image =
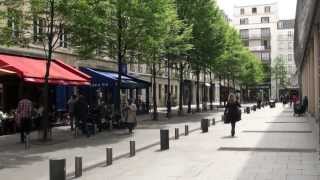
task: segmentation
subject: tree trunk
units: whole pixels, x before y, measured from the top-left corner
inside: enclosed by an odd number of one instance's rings
[[[228,91],[227,89],[228,94],[227,97],[229,97],[230,91],[230,83],[229,74],[227,77],[227,87]]]
[[[43,125],[43,139],[44,141],[48,140],[49,119],[49,79],[50,69],[52,58],[53,48],[54,28],[54,18],[55,14],[54,9],[54,0],[50,1],[50,24],[48,36],[48,50],[46,66],[45,79],[43,92],[44,96],[44,106]]]
[[[213,110],[213,89],[212,76],[212,72],[210,72],[210,88],[209,89],[210,93],[209,91],[210,105],[210,110]]]
[[[183,96],[184,90],[183,75],[183,69],[184,71],[183,63],[180,63],[179,74],[180,85],[179,90],[180,88],[179,92],[180,90],[179,97],[179,115],[182,115],[183,113]]]
[[[203,95],[202,99],[203,103],[202,101],[203,109],[205,112],[207,109],[207,93],[206,78],[206,72],[204,69],[203,74],[204,72],[203,76],[204,80],[203,84],[204,82],[203,87]]]
[[[236,95],[236,89],[235,80],[233,76],[232,82],[233,84],[234,92]]]
[[[122,28],[123,30],[122,21],[122,13],[120,5],[118,5],[117,10],[117,20],[118,26],[117,39],[118,47],[117,48],[118,68],[118,78],[116,88],[116,97],[115,108],[115,112],[121,120],[121,90],[122,72],[122,62],[123,58],[122,53]]]
[[[220,95],[219,99],[220,107],[222,104],[222,95],[221,97],[222,93],[222,79],[220,75],[219,78],[219,97]]]
[[[197,112],[200,112],[200,101],[199,97],[200,98],[199,94],[200,88],[200,72],[201,71],[197,70],[196,75],[197,80],[196,87],[196,108]]]
[[[153,84],[152,82],[153,88],[153,120],[158,120],[157,104],[157,95],[156,91],[157,87],[155,86],[157,86],[156,81],[156,64],[154,63],[152,64],[153,68],[152,66],[152,70]]]
[[[189,84],[189,91],[188,106],[188,113],[191,113],[192,111],[192,107],[191,107],[193,95],[193,91],[191,81]]]
[[[168,65],[167,69],[168,67],[168,78],[167,76],[168,83],[167,98],[167,117],[170,118],[171,112],[171,80],[170,76],[171,78],[170,69],[171,69],[170,66],[170,60],[168,57],[167,67]]]

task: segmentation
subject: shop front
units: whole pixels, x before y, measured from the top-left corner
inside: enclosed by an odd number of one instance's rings
[[[45,79],[46,65],[47,61],[43,58],[39,58],[6,54],[0,54],[0,68],[1,100],[1,111],[11,115],[9,117],[13,116],[19,100],[23,94],[28,95],[34,106],[36,108],[43,105],[43,90]],[[59,88],[63,87],[70,90],[69,94],[72,94],[73,87],[78,86],[86,86],[90,85],[90,76],[89,76],[66,64],[61,61],[55,59],[51,61],[50,71],[48,80],[49,84],[49,99],[50,111],[54,114],[58,111],[65,111],[68,109],[59,109],[60,106],[66,107],[66,101],[62,101],[59,95]]]
[[[101,103],[101,102],[106,103],[107,106],[112,108],[113,113],[116,100],[116,94],[118,79],[118,73],[116,72],[101,70],[90,68],[85,67],[81,67],[80,70],[86,74],[92,77],[91,82],[91,86],[79,89],[86,96],[89,103],[94,106]],[[120,83],[121,93],[121,100],[122,104],[126,103],[128,99],[134,100],[135,103],[138,109],[137,112],[138,114],[145,113],[149,113],[149,91],[150,83],[146,81],[130,76],[126,75],[122,75],[121,84]]]

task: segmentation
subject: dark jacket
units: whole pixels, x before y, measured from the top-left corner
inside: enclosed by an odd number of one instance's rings
[[[225,112],[227,112],[227,117],[230,121],[231,122],[236,122],[240,120],[241,118],[241,110],[239,108],[242,106],[237,102],[233,103],[228,103],[226,106]]]
[[[79,99],[75,102],[74,107],[74,115],[77,121],[78,120],[86,121],[88,117],[88,104],[85,99],[84,97],[79,97]]]

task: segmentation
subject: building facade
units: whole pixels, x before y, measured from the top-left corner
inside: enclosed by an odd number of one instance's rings
[[[263,63],[266,66],[270,68],[272,64],[272,60],[277,56],[277,33],[278,11],[278,6],[277,3],[270,4],[248,5],[244,6],[234,6],[234,15],[233,22],[235,26],[239,31],[240,36],[245,46],[249,48]],[[257,90],[261,92],[267,93],[271,98],[275,98],[275,91],[270,91],[270,89],[274,89],[274,84],[271,83],[271,77],[266,79],[264,83],[256,87],[252,88],[252,90]]]
[[[308,112],[313,115],[319,120],[319,108],[320,110],[319,96],[320,92],[319,91],[319,72],[320,50],[320,1],[316,0],[298,0],[297,5],[295,25],[294,47],[295,53],[295,61],[297,70],[297,74],[299,79],[300,93],[300,97],[307,97],[309,102],[308,103]]]
[[[295,21],[296,20],[292,19],[290,20],[279,20],[277,26],[277,34],[278,45],[277,43],[278,51],[278,57],[283,60],[286,67],[287,73],[288,85],[288,89],[283,92],[290,90],[294,90],[298,88],[298,80],[296,75],[295,77],[296,70],[294,58],[294,25]],[[280,94],[282,93],[277,93]]]

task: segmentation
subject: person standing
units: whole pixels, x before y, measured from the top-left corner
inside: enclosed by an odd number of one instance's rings
[[[128,101],[127,110],[127,126],[129,130],[129,133],[132,133],[132,131],[136,125],[137,124],[136,115],[137,108],[133,101],[131,100]]]
[[[17,112],[17,116],[18,120],[20,123],[20,139],[21,143],[24,143],[25,141],[25,137],[28,136],[31,130],[32,126],[31,118],[32,114],[32,101],[28,99],[27,95],[24,95],[22,99],[18,102]]]
[[[241,107],[240,103],[236,100],[236,98],[234,94],[230,94],[228,98],[228,100],[225,111],[227,116],[228,122],[232,123],[231,124],[231,136],[234,137],[235,133],[235,128],[236,122],[241,120],[241,110],[239,108]]]
[[[76,101],[76,95],[72,95],[68,101],[68,109],[70,120],[71,131],[73,131],[74,127],[74,105]]]
[[[76,122],[76,127],[79,127],[82,131],[85,135],[86,134],[88,138],[90,135],[87,125],[88,113],[88,104],[84,96],[82,95],[80,95],[74,104],[74,111],[73,111]]]

